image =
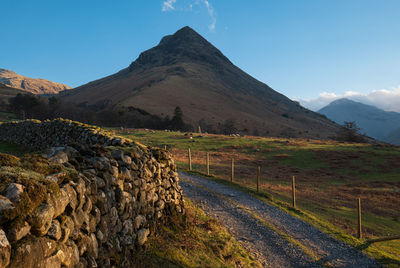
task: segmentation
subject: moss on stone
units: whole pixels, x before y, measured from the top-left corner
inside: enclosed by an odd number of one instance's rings
[[[18,202],[14,204],[15,209],[9,211],[5,211],[4,217],[9,220],[13,220],[17,217],[25,218],[37,207],[43,202],[45,201],[49,193],[56,196],[60,193],[60,188],[57,182],[44,179],[47,175],[63,171],[65,171],[65,178],[62,180],[70,179],[77,180],[78,174],[76,170],[64,168],[63,166],[56,164],[51,164],[44,158],[39,156],[25,157],[17,162],[18,158],[13,158],[10,156],[9,158],[14,160],[14,166],[0,166],[0,192],[3,192],[10,183],[17,183],[24,186],[24,192],[22,193]],[[2,157],[7,159],[7,156]]]
[[[62,171],[64,167],[60,164],[55,164],[49,163],[48,159],[38,155],[30,155],[32,156],[22,158],[21,161],[21,165],[23,168],[31,170],[44,175],[48,175]]]
[[[38,182],[34,180],[21,179],[16,182],[25,186],[25,191],[21,194],[19,202],[14,203],[15,209],[8,211],[7,210],[3,216],[7,219],[10,220],[14,219],[19,216],[25,218],[32,213],[35,208],[46,199],[47,195],[46,189],[43,185]]]
[[[1,153],[0,154],[0,166],[17,166],[19,163],[20,159],[17,157],[12,155]]]

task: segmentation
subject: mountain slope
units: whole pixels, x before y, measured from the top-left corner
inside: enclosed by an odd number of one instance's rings
[[[396,135],[395,131],[399,132],[400,126],[400,114],[395,112],[388,112],[369,105],[364,104],[347,99],[340,99],[331,103],[325,107],[319,110],[319,113],[326,115],[327,117],[342,125],[344,121],[355,121],[361,129],[361,132],[365,132],[369,136],[384,141],[397,144],[400,144],[400,135]]]
[[[34,94],[55,94],[61,91],[67,90],[71,88],[63,84],[58,83],[43,79],[35,79],[20,75],[10,70],[4,69],[0,69],[0,83],[28,92]]]
[[[390,143],[400,145],[400,126],[399,128],[392,131],[385,137],[385,141],[389,142]]]
[[[186,121],[196,126],[201,118],[216,128],[226,120],[231,118],[235,120],[239,132],[250,134],[256,131],[262,135],[301,137],[320,137],[325,138],[335,136],[338,126],[320,115],[306,109],[247,74],[233,64],[215,47],[189,27],[185,27],[171,35],[164,37],[157,46],[144,52],[128,67],[115,74],[89,83],[69,91],[64,95],[64,99],[77,103],[84,103],[93,104],[110,100],[115,107],[122,106],[134,106],[145,110],[153,114],[170,115],[176,106],[181,106]]]

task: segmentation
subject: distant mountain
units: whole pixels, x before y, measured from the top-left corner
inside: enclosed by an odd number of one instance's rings
[[[296,102],[275,91],[265,84],[255,79],[237,67],[215,47],[191,28],[184,27],[172,35],[164,36],[158,45],[144,52],[128,67],[110,76],[100,79],[66,92],[62,94],[66,100],[83,105],[92,105],[98,103],[111,103],[115,107],[136,107],[161,116],[171,115],[176,106],[180,106],[183,111],[185,121],[196,127],[199,120],[216,129],[222,125],[228,119],[234,119],[238,133],[249,134],[257,133],[261,135],[316,138],[323,138],[334,137],[339,129],[338,125],[316,113],[302,107]]]
[[[390,143],[400,145],[400,128],[397,129],[388,134],[385,138],[386,141]]]
[[[34,94],[55,94],[61,91],[66,90],[71,88],[61,83],[58,83],[43,79],[35,79],[20,75],[10,70],[4,69],[0,69],[0,83],[7,85],[14,88],[20,89],[25,92],[28,92]]]
[[[377,139],[383,141],[395,144],[400,144],[400,113],[384,111],[376,107],[347,99],[346,98],[334,101],[325,107],[319,110],[319,113],[326,115],[329,118],[339,124],[343,124],[344,121],[355,121],[361,129],[361,132],[365,133],[369,136]]]

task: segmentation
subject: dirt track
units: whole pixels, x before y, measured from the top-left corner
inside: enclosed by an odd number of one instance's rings
[[[242,245],[257,257],[264,266],[273,267],[319,267],[325,265],[336,267],[381,267],[378,263],[350,246],[338,241],[307,223],[286,213],[278,208],[261,201],[248,194],[224,185],[196,176],[180,173],[181,185],[184,191],[184,195],[202,207],[206,213],[219,219]]]

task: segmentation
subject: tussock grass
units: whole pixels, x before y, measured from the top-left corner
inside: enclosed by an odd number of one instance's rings
[[[203,211],[186,198],[185,205],[187,212],[185,216],[180,218],[174,217],[170,223],[161,226],[150,238],[144,249],[137,253],[135,259],[137,262],[137,267],[262,267],[250,254],[246,252],[218,221],[205,215]]]

